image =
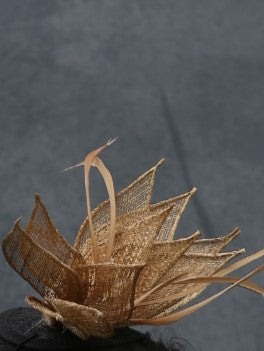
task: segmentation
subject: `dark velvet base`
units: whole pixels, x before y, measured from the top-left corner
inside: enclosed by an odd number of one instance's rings
[[[145,335],[128,327],[115,329],[115,335],[111,338],[106,339],[92,338],[85,342],[81,340],[69,331],[63,328],[57,329],[53,329],[44,324],[39,313],[33,309],[21,307],[5,311],[0,314],[0,339],[2,339],[2,344],[0,343],[0,351],[5,350],[24,350],[39,351],[43,350],[52,351],[89,350],[106,350],[114,346],[124,345],[124,350],[126,344],[132,343],[143,339]],[[6,347],[4,350],[4,344]]]

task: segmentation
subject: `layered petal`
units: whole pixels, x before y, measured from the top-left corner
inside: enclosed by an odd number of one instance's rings
[[[195,186],[191,191],[173,198],[163,201],[153,205],[151,205],[151,211],[155,210],[157,208],[165,208],[169,206],[173,206],[172,207],[170,214],[167,218],[162,227],[157,238],[158,242],[159,241],[173,240],[174,234],[176,230],[178,224],[183,212],[185,209],[189,201],[192,196],[196,191],[196,190]]]
[[[35,206],[32,212],[31,217],[24,231],[41,247],[52,254],[65,264],[69,266],[74,266],[84,263],[82,257],[79,252],[72,248],[57,230],[49,216],[47,211],[44,205],[40,199],[39,195],[35,194]]]
[[[226,288],[204,300],[196,304],[177,312],[164,316],[156,316],[153,318],[147,319],[141,318],[143,319],[131,319],[129,323],[136,324],[162,325],[175,322],[193,313],[224,294],[235,287],[240,285],[245,287],[248,283],[249,278],[250,278],[264,270],[264,265],[259,266],[259,267],[240,279],[235,279],[232,285]],[[257,287],[258,292],[263,296],[263,289]]]
[[[123,264],[135,264],[141,262],[145,262],[147,251],[149,251],[161,228],[168,215],[169,215],[172,207],[165,208],[158,208],[152,212],[145,210],[136,211],[130,214],[117,218],[116,233],[113,247],[112,258],[112,262]],[[101,257],[103,261],[107,246],[109,231],[109,226],[106,226],[96,233]],[[93,255],[91,238],[88,238],[82,249],[82,254],[86,263],[93,263]]]
[[[17,273],[21,275],[42,297],[51,296],[74,301],[80,301],[82,294],[80,282],[78,277],[74,271],[56,258],[53,254],[40,247],[29,235],[20,228],[18,220],[13,228],[3,241],[2,246],[5,257],[7,261]]]
[[[43,302],[32,296],[27,296],[25,300],[31,307],[41,312],[44,320],[51,327],[57,323],[61,323],[70,329],[75,334],[83,340],[87,340],[92,336],[104,338],[111,337],[114,333],[113,327],[110,323],[104,316],[102,312],[94,308],[74,303],[69,301],[57,299],[47,299]]]
[[[174,282],[173,277],[179,277],[179,280],[198,277],[208,277],[213,275],[232,259],[243,252],[245,251],[243,250],[227,253],[223,253],[214,255],[206,254],[184,254],[170,270],[159,280],[160,288],[156,289],[152,294],[148,296],[146,300],[139,303],[135,308],[133,312],[133,318],[150,318],[161,315],[167,315],[181,306],[187,303],[200,294],[205,289],[208,284],[199,285],[199,289],[195,289],[195,283],[177,284],[177,278]],[[162,300],[167,297],[167,302]]]
[[[155,240],[159,241],[172,240],[175,230],[182,214],[188,202],[196,189],[194,188],[189,192],[185,193],[165,201],[163,201],[153,205],[137,209],[117,218],[116,225],[117,237],[120,237],[121,233],[128,231],[130,227],[135,227],[142,225],[143,221],[147,221],[152,218],[155,218],[162,215],[162,213],[167,213],[167,216],[160,227],[158,232],[155,232]],[[105,250],[105,245],[107,244],[109,235],[109,225],[106,224],[97,231],[96,235],[101,255],[103,255]],[[83,245],[81,249],[82,256],[85,258],[86,263],[93,263],[93,257],[92,240],[90,236],[89,236]]]
[[[105,317],[116,326],[125,324],[131,315],[134,304],[134,300],[135,288],[138,276],[143,266],[141,265],[120,265],[109,263],[83,266],[78,268],[78,272],[83,285],[87,293],[84,303],[87,306],[93,307],[104,312]]]
[[[191,254],[215,254],[221,252],[221,250],[233,240],[240,234],[240,230],[236,227],[233,231],[228,234],[227,235],[215,238],[206,239],[202,239],[194,241],[187,250],[186,253]]]
[[[142,175],[116,195],[116,203],[117,217],[123,216],[129,213],[139,209],[143,209],[148,207],[150,203],[154,181],[155,174],[158,167],[163,161],[163,159],[152,168]],[[93,210],[92,215],[93,225],[95,230],[99,230],[100,227],[104,226],[109,223],[110,217],[110,205],[109,200],[106,200]],[[82,224],[77,235],[76,240],[74,246],[75,249],[80,250],[87,239],[89,238],[90,234],[89,219],[87,217]]]
[[[42,318],[44,319],[45,323],[52,327],[53,326],[58,322],[62,322],[62,319],[59,313],[55,310],[53,306],[45,301],[46,302],[41,301],[35,297],[33,296],[26,296],[25,301],[28,305],[38,311],[42,314]]]
[[[138,298],[145,293],[158,284],[159,280],[165,275],[172,266],[176,265],[179,259],[200,235],[200,233],[198,232],[185,239],[181,239],[173,241],[166,241],[154,242],[148,254],[145,265],[140,275],[137,283],[136,292],[136,298]]]
[[[145,263],[147,259],[149,253],[160,229],[162,225],[166,219],[171,210],[170,208],[161,212],[157,215],[152,215],[133,225],[127,228],[123,227],[121,231],[116,235],[112,257],[112,261],[116,263],[123,264],[132,264]]]
[[[95,308],[87,306],[77,304],[73,302],[57,299],[47,299],[48,302],[53,306],[60,316],[62,323],[68,327],[72,332],[84,340],[88,339],[92,336],[104,338],[111,337],[114,333],[114,328],[105,317],[103,313]]]

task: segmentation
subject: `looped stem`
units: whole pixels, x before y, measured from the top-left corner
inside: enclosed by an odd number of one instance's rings
[[[98,156],[104,149],[113,143],[116,139],[112,140],[109,140],[106,144],[99,148],[89,153],[86,157],[84,161],[64,170],[68,170],[80,166],[84,166],[85,190],[86,194],[86,198],[87,210],[88,216],[92,242],[94,261],[95,264],[100,262],[100,254],[98,244],[94,230],[92,222],[92,214],[90,198],[89,181],[89,175],[91,167],[93,166],[97,168],[102,176],[108,192],[110,204],[110,231],[108,243],[105,258],[106,261],[110,261],[111,257],[114,240],[115,236],[116,226],[116,203],[114,186],[112,177],[109,171],[106,167],[102,161]]]

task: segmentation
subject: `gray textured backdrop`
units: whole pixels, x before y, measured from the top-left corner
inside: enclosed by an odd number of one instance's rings
[[[165,155],[167,163],[160,168],[154,193],[154,201],[187,191],[192,185],[196,185],[199,191],[183,216],[177,235],[187,235],[199,228],[207,237],[226,233],[238,224],[243,232],[233,247],[245,247],[249,254],[264,246],[262,214],[264,202],[263,198],[264,72],[264,1],[194,1],[135,1],[58,1],[0,0],[0,22],[0,216],[1,237],[6,234],[17,217],[22,216],[24,224],[32,209],[34,191],[40,194],[57,226],[71,242],[85,214],[85,202],[82,173],[80,168],[64,174],[59,171],[82,159],[87,152],[103,143],[110,137],[120,136],[118,142],[104,153],[104,160],[112,171],[116,185],[119,190]],[[170,328],[161,328],[164,335],[174,330],[177,335],[187,338],[198,351],[247,350],[264,350],[263,324],[264,320],[263,299],[242,289],[237,289],[188,318],[177,323]],[[7,265],[1,255],[0,270],[1,274],[0,307],[4,309],[23,304],[24,295],[32,292],[31,288]],[[93,179],[94,205],[105,198],[102,182]],[[263,274],[255,280],[263,284]]]

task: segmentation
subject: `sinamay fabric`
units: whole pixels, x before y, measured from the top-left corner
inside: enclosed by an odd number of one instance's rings
[[[42,313],[45,321],[50,325],[60,322],[81,338],[87,340],[90,336],[105,337],[112,336],[116,327],[137,324],[148,324],[157,325],[171,323],[192,313],[232,288],[238,285],[264,295],[264,290],[248,279],[264,269],[263,264],[243,278],[231,277],[227,274],[264,255],[264,249],[233,264],[226,265],[234,258],[245,251],[222,252],[226,245],[240,233],[237,228],[225,236],[213,239],[201,239],[199,231],[186,238],[173,239],[177,225],[185,208],[196,189],[184,194],[156,204],[151,204],[151,196],[155,174],[160,162],[116,195],[111,175],[98,156],[103,149],[112,143],[108,141],[106,145],[90,153],[85,160],[77,165],[84,167],[85,184],[88,216],[81,225],[73,247],[65,241],[54,225],[38,195],[35,196],[35,206],[28,224],[24,229],[20,228],[19,219],[2,243],[3,252],[8,263],[43,297],[43,301],[31,296],[26,296],[26,302]],[[97,167],[104,179],[110,198],[91,212],[89,189],[89,173],[91,166]],[[186,308],[178,310],[200,294],[212,282],[230,283],[231,285],[210,298]]]

